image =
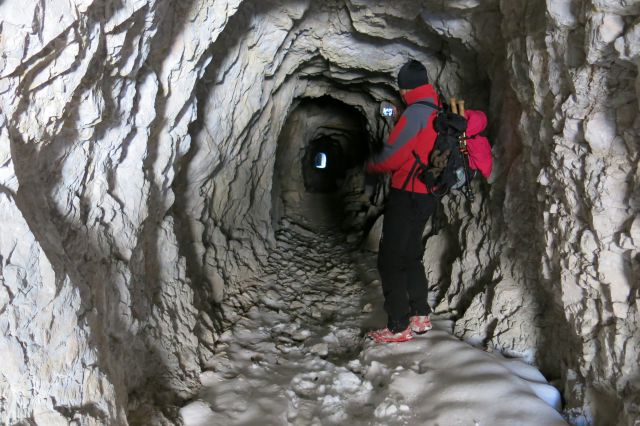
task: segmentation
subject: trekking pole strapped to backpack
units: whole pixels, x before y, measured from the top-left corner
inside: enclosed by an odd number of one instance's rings
[[[465,186],[465,194],[470,201],[474,201],[474,196],[473,192],[471,188],[471,173],[469,169],[469,153],[467,148],[466,135],[466,130],[460,139],[460,149],[464,157]],[[460,116],[465,117],[465,107],[464,100],[459,100],[457,107],[457,111]]]

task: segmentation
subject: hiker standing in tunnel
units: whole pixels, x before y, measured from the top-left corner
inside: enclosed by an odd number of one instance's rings
[[[431,310],[427,301],[428,285],[422,261],[423,251],[422,236],[427,222],[434,212],[439,201],[414,172],[415,162],[414,151],[424,163],[428,163],[437,135],[432,124],[437,112],[435,105],[439,104],[437,93],[429,83],[426,69],[420,62],[413,60],[403,65],[398,74],[398,87],[407,107],[399,118],[381,152],[375,156],[367,166],[367,173],[391,173],[391,188],[384,210],[383,228],[378,257],[378,269],[380,273],[384,298],[384,308],[388,317],[387,328],[370,332],[368,336],[378,342],[400,342],[412,339],[414,333],[424,333],[432,328],[429,316]]]

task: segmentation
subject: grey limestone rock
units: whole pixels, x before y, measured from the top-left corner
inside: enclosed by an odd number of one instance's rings
[[[278,275],[266,262],[275,249],[275,233],[291,227],[289,247],[308,247],[309,265],[296,265],[302,278],[322,270],[327,242],[313,240],[314,226],[332,226],[332,215],[300,205],[304,188],[300,164],[305,144],[320,134],[346,140],[353,123],[304,104],[327,96],[350,107],[375,145],[387,134],[377,109],[381,100],[400,102],[394,86],[397,70],[408,58],[421,59],[446,95],[466,98],[468,107],[488,111],[495,169],[487,182],[475,181],[475,203],[449,196],[442,203],[448,222],[437,232],[428,233],[424,258],[436,311],[456,317],[455,334],[474,343],[537,363],[563,390],[570,418],[631,425],[640,413],[638,300],[640,289],[640,230],[638,184],[640,13],[638,2],[622,0],[497,1],[485,0],[371,2],[362,0],[329,1],[247,0],[176,1],[6,0],[0,3],[0,351],[0,422],[10,424],[135,424],[146,418],[170,423],[161,408],[178,405],[193,395],[216,342],[228,323],[242,321],[258,298],[269,296],[256,282],[272,273],[295,289],[295,277]],[[344,231],[355,246],[381,213],[383,192],[371,206],[359,187],[363,169],[353,169],[345,179],[342,196],[346,203],[335,231]],[[325,265],[336,277],[345,273],[337,262]],[[285,251],[274,254],[288,268],[290,255]],[[368,248],[373,251],[379,228],[374,226]],[[322,319],[324,313],[315,308],[309,314]]]

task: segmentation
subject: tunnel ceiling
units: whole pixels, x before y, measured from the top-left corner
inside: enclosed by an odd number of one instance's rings
[[[436,310],[456,319],[456,334],[476,344],[536,362],[563,390],[569,413],[602,420],[605,405],[624,423],[640,412],[638,301],[640,230],[638,184],[640,5],[622,0],[510,1],[236,0],[181,1],[7,0],[0,3],[0,262],[0,396],[0,414],[8,424],[30,419],[37,424],[55,424],[74,418],[84,424],[126,424],[128,416],[163,416],[155,407],[192,397],[223,326],[253,304],[243,286],[260,272],[271,246],[282,193],[278,154],[286,151],[285,125],[303,100],[329,96],[357,110],[371,139],[380,140],[386,133],[377,114],[380,100],[398,101],[394,83],[397,70],[409,57],[422,61],[445,95],[465,98],[470,107],[488,111],[496,167],[489,182],[477,182],[478,199],[470,206],[453,197],[443,200],[448,226],[428,240],[425,255]],[[297,130],[313,132],[306,124]]]

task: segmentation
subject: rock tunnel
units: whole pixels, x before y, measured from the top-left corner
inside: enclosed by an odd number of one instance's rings
[[[335,226],[339,226],[348,219],[344,214],[344,208],[348,201],[338,193],[340,188],[350,188],[354,191],[362,190],[363,166],[369,155],[373,141],[366,128],[366,120],[364,114],[352,107],[327,95],[316,98],[302,98],[289,112],[278,137],[277,148],[273,165],[273,178],[271,184],[271,220],[276,231],[283,215],[298,216],[302,213],[320,226],[327,221]],[[311,214],[313,209],[320,210],[325,214],[315,215]],[[305,193],[326,195],[301,197]]]
[[[466,342],[535,364],[562,392],[566,417],[577,424],[632,424],[640,418],[640,256],[639,175],[640,4],[623,0],[455,0],[451,1],[295,0],[118,1],[52,0],[46,2],[6,0],[0,3],[0,320],[0,421],[9,424],[136,424],[163,406],[178,406],[191,397],[223,331],[256,302],[247,285],[262,273],[279,231],[305,219],[312,228],[318,209],[328,211],[316,223],[336,227],[349,241],[362,241],[382,210],[384,193],[373,202],[363,195],[363,163],[389,132],[378,108],[382,100],[400,104],[395,80],[399,67],[410,58],[424,62],[430,78],[445,95],[464,98],[468,106],[488,112],[495,168],[488,182],[475,181],[476,200],[469,205],[454,197],[443,200],[446,225],[426,241],[424,257],[435,311],[448,313],[455,321],[454,334]]]

